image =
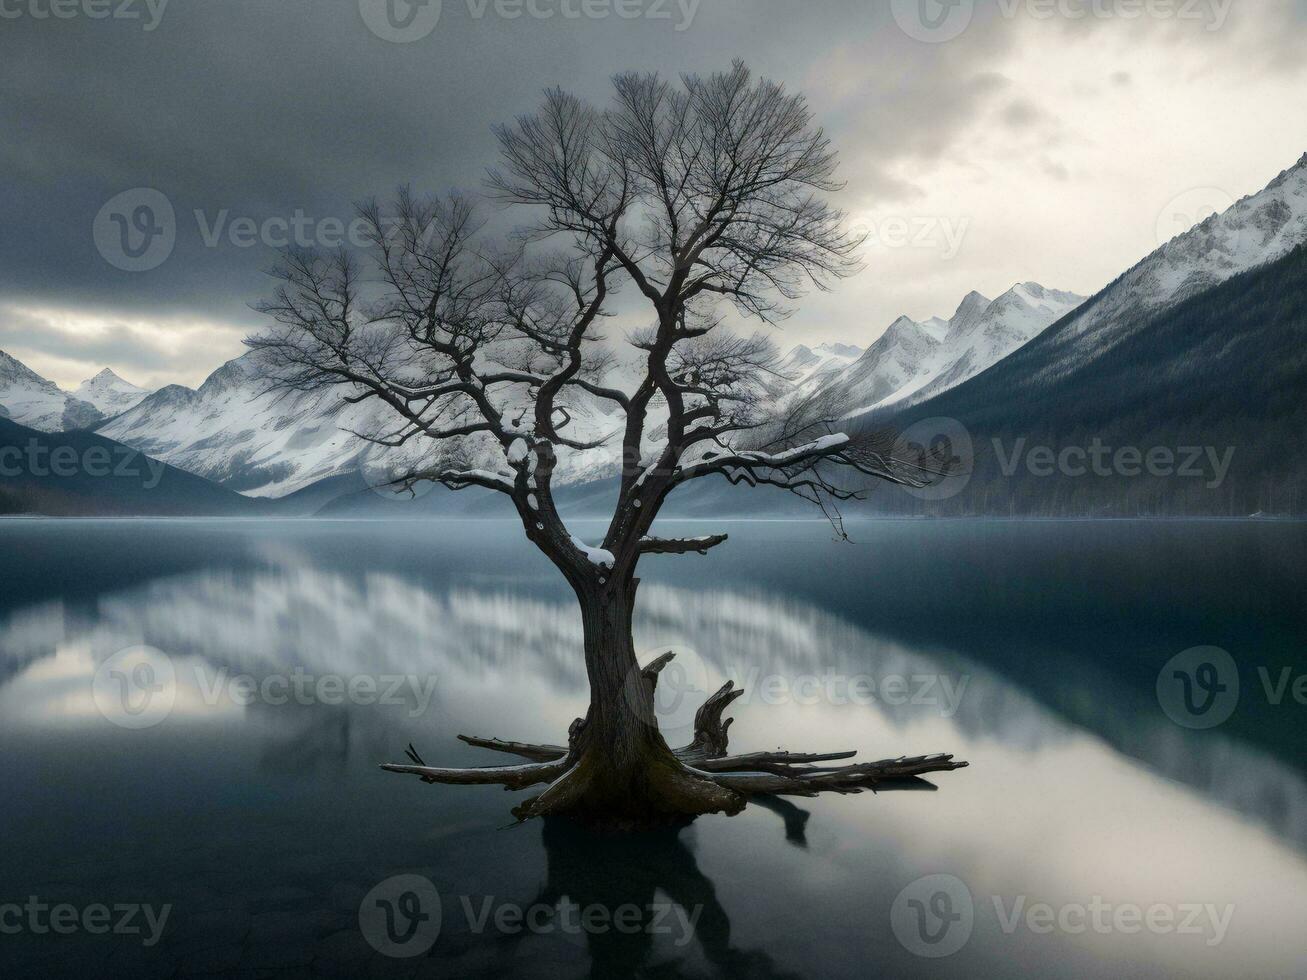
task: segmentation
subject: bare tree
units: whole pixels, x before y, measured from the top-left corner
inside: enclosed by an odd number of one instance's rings
[[[562,813],[613,825],[645,825],[741,809],[750,795],[858,791],[883,781],[966,765],[943,755],[832,767],[811,766],[855,754],[727,753],[726,706],[742,693],[729,682],[699,710],[692,745],[673,751],[658,732],[653,691],[670,653],[641,669],[631,639],[637,565],[643,555],[704,553],[727,537],[661,538],[651,532],[660,508],[676,487],[711,476],[752,486],[777,486],[815,502],[839,525],[838,503],[859,497],[875,480],[921,484],[932,479],[934,461],[907,453],[884,435],[840,433],[837,412],[820,396],[778,399],[779,359],[769,339],[731,332],[722,321],[732,311],[768,324],[786,316],[788,301],[852,272],[858,240],[844,232],[845,216],[824,199],[834,189],[835,155],[804,101],[737,63],[727,72],[669,82],[653,75],[620,74],[612,105],[603,111],[557,89],[546,92],[541,109],[497,130],[503,161],[489,176],[490,197],[528,214],[532,222],[498,250],[488,246],[473,203],[459,196],[425,201],[404,190],[387,210],[370,201],[359,208],[380,277],[365,284],[350,254],[288,253],[274,297],[259,306],[277,325],[248,343],[266,353],[273,384],[299,390],[338,385],[346,401],[379,400],[392,410],[394,428],[359,435],[387,446],[434,439],[427,461],[400,481],[432,480],[452,489],[480,487],[509,497],[528,537],[571,583],[580,604],[591,704],[562,746],[463,738],[472,744],[521,756],[527,764],[467,770],[427,767],[410,746],[411,764],[384,767],[435,782],[547,787],[513,811],[521,818]],[[605,536],[592,546],[571,535],[554,502],[554,474],[570,454],[620,453],[620,486]],[[650,324],[627,337],[641,370],[631,385],[611,381],[615,342],[602,327],[618,287],[634,288]],[[577,421],[587,407],[603,403],[622,423],[609,434],[582,431]]]

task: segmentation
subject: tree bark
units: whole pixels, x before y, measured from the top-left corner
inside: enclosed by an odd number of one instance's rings
[[[675,755],[658,729],[654,695],[656,677],[643,672],[636,658],[632,625],[637,579],[624,582],[583,584],[576,588],[582,616],[585,658],[590,688],[590,706],[574,737],[572,769],[558,783],[572,782],[565,799],[553,801],[547,813],[569,813],[590,822],[621,828],[658,826],[708,812],[738,812],[746,802],[742,796],[694,773]],[[536,815],[533,805],[547,798],[549,792],[523,806],[525,816]]]
[[[706,813],[737,814],[751,797],[783,795],[813,796],[823,792],[851,793],[919,781],[923,774],[965,767],[948,755],[921,756],[831,767],[811,765],[850,758],[855,752],[795,753],[782,751],[727,755],[730,720],[722,714],[742,692],[729,681],[706,700],[696,715],[693,742],[679,749],[671,750],[658,729],[654,696],[659,672],[673,657],[669,652],[642,668],[636,659],[632,629],[637,579],[597,568],[587,574],[568,574],[580,603],[590,698],[587,715],[571,724],[567,747],[459,735],[468,744],[533,760],[530,764],[469,769],[430,768],[410,745],[408,754],[413,764],[385,764],[387,771],[415,774],[429,783],[498,784],[512,791],[548,783],[544,791],[512,809],[517,819],[560,815],[606,830],[637,830],[680,825]]]

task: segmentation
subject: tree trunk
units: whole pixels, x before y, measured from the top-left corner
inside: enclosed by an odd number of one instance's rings
[[[591,692],[588,714],[571,725],[567,745],[539,744],[459,735],[467,744],[531,760],[526,764],[465,769],[428,766],[410,743],[407,764],[383,764],[387,771],[417,775],[425,782],[471,785],[497,784],[514,791],[547,783],[543,792],[512,809],[518,820],[558,815],[607,830],[639,830],[682,825],[705,813],[738,813],[750,798],[780,794],[810,796],[825,792],[850,793],[921,783],[923,774],[966,767],[945,754],[887,759],[876,762],[825,767],[812,764],[846,760],[856,752],[794,753],[781,750],[728,756],[726,708],[744,692],[728,681],[705,701],[696,714],[693,742],[673,752],[657,727],[654,693],[659,671],[673,658],[669,651],[641,668],[635,656],[631,625],[637,580],[588,572],[587,577],[569,575],[580,604],[584,633],[584,651]]]
[[[632,629],[636,579],[621,584],[583,583],[576,588],[582,616],[585,658],[590,688],[590,706],[573,746],[578,783],[573,804],[551,812],[566,812],[591,822],[625,828],[659,826],[709,812],[736,812],[744,805],[744,798],[690,772],[669,747],[658,729],[654,696],[656,678],[645,674],[636,658]]]

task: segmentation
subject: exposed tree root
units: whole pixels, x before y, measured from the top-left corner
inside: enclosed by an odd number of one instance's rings
[[[729,681],[705,701],[696,714],[692,742],[670,752],[655,732],[650,741],[650,752],[639,772],[613,773],[601,748],[586,743],[586,719],[576,719],[570,728],[568,746],[529,743],[458,735],[467,744],[531,760],[527,764],[474,768],[440,768],[427,766],[410,744],[407,752],[412,764],[384,764],[385,771],[414,774],[429,783],[502,785],[510,791],[547,783],[545,790],[512,810],[519,820],[548,815],[568,815],[585,821],[630,829],[688,820],[705,813],[738,813],[752,796],[814,796],[825,791],[846,794],[918,783],[925,774],[967,767],[966,761],[954,761],[951,754],[904,757],[838,766],[813,765],[852,758],[857,752],[801,753],[782,751],[727,755],[728,732],[732,719],[723,717],[724,710],[744,692]],[[652,687],[673,654],[667,653],[653,661],[641,671],[642,681]]]

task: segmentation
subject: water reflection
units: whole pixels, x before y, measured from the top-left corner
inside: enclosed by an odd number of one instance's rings
[[[710,878],[699,868],[692,836],[678,831],[653,832],[626,837],[594,837],[564,821],[545,820],[540,837],[547,861],[543,884],[519,904],[525,909],[542,908],[551,912],[537,918],[543,927],[488,940],[491,954],[481,953],[488,972],[521,973],[523,964],[538,964],[551,958],[545,947],[568,943],[584,947],[590,959],[588,975],[596,980],[630,976],[683,976],[706,964],[715,976],[790,979],[804,975],[781,967],[763,950],[741,948],[732,937],[731,919]],[[621,927],[600,923],[589,929],[578,926],[586,909],[623,910]],[[485,938],[469,931],[447,936],[449,948],[486,946]]]
[[[119,651],[143,643],[165,652],[178,667],[176,718],[247,714],[282,747],[268,753],[281,766],[294,756],[342,765],[351,738],[364,738],[389,758],[396,743],[375,728],[376,714],[313,702],[311,712],[279,710],[259,699],[244,705],[230,691],[235,677],[283,679],[277,690],[289,696],[292,668],[309,679],[370,677],[407,707],[405,722],[429,745],[422,723],[441,702],[473,703],[489,692],[516,690],[525,679],[547,685],[548,695],[510,709],[534,730],[497,733],[555,742],[581,708],[585,681],[579,620],[569,598],[547,589],[454,586],[441,591],[387,571],[344,572],[316,567],[308,555],[284,544],[259,542],[254,549],[257,567],[194,571],[103,594],[91,608],[54,601],[12,611],[0,623],[0,703],[7,718],[37,726],[102,722],[90,685],[98,666]],[[984,751],[973,747],[992,740],[1011,750],[1050,754],[1072,746],[1085,732],[1018,685],[962,651],[939,645],[918,649],[802,602],[754,587],[681,588],[652,582],[642,587],[636,623],[637,646],[649,651],[675,648],[694,667],[680,701],[662,719],[670,740],[687,740],[698,699],[729,678],[747,689],[735,708],[737,737],[770,712],[801,707],[799,730],[785,736],[794,745],[843,748],[836,733],[852,712],[874,726],[873,752]],[[1093,692],[1093,734],[1147,764],[1150,768],[1270,827],[1284,839],[1307,847],[1307,782],[1294,766],[1220,734],[1183,730],[1093,663],[1069,666],[1052,694],[1053,702]],[[869,691],[854,699],[849,686],[857,680],[904,679],[898,698]]]
[[[513,798],[497,791],[427,787],[375,772],[412,740],[426,756],[459,765],[501,761],[453,741],[456,731],[554,742],[585,706],[579,623],[568,595],[505,534],[378,528],[266,528],[150,528],[127,539],[115,527],[52,543],[35,568],[72,564],[83,551],[98,556],[75,581],[48,576],[0,595],[0,749],[13,793],[1,830],[17,843],[11,871],[20,888],[147,889],[191,908],[140,975],[167,975],[190,964],[206,922],[224,913],[294,934],[279,947],[239,928],[223,955],[244,966],[376,965],[356,933],[356,903],[383,875],[417,867],[451,896],[494,894],[501,900],[647,905],[656,900],[702,908],[694,943],[678,948],[643,933],[587,935],[580,941],[590,975],[859,975],[872,960],[898,976],[922,969],[888,931],[888,907],[912,878],[944,869],[966,880],[977,899],[977,932],[966,952],[967,975],[1004,975],[1010,961],[1037,963],[1046,975],[1109,976],[1123,958],[1182,975],[1293,974],[1303,958],[1283,940],[1299,927],[1293,896],[1307,886],[1307,799],[1298,734],[1282,739],[1285,713],[1264,717],[1249,703],[1238,725],[1197,733],[1171,724],[1151,699],[1151,667],[1122,656],[1129,636],[1193,632],[1150,587],[1145,556],[1114,594],[1130,630],[1093,617],[1113,596],[1028,582],[1031,565],[1051,575],[1025,537],[1013,544],[1004,576],[1022,585],[1030,628],[1012,622],[1009,603],[986,609],[962,600],[966,622],[949,622],[917,576],[918,548],[842,552],[824,590],[815,589],[802,544],[785,543],[799,563],[789,579],[756,557],[774,552],[782,528],[739,533],[740,563],[652,564],[641,588],[636,643],[649,653],[679,648],[696,691],[731,677],[748,688],[731,735],[738,750],[861,748],[866,756],[950,750],[973,763],[933,793],[758,803],[736,819],[699,821],[691,832],[632,841],[580,840],[557,823],[500,831]],[[1238,917],[1220,950],[1143,937],[1006,935],[988,900],[994,896],[1071,900],[1235,902]],[[165,652],[178,671],[174,710],[155,728],[130,733],[108,722],[92,694],[95,672],[120,650],[143,643]],[[463,934],[453,922],[432,954],[441,971],[574,974],[577,947],[536,936]],[[285,678],[297,670],[310,678],[406,677],[435,686],[400,686],[395,700],[244,701],[230,696],[232,678]],[[1287,570],[1281,559],[1247,564],[1247,605],[1191,582],[1189,602],[1219,606],[1224,631],[1299,636],[1299,625],[1268,599]],[[978,551],[964,537],[944,578],[960,597],[984,588],[1003,561],[988,538]],[[849,698],[849,679],[909,679],[908,697]],[[916,677],[936,678],[933,698],[911,698]],[[70,836],[85,841],[76,861],[65,852]],[[0,572],[25,571],[6,552]],[[669,728],[689,719],[673,709]]]

